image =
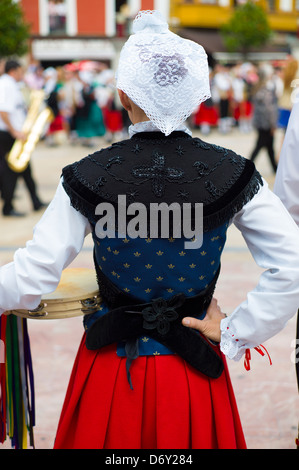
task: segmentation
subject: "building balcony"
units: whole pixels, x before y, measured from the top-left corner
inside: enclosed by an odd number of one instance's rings
[[[180,28],[204,28],[219,29],[223,24],[227,23],[233,13],[237,3],[237,0],[173,0],[170,14],[172,21]],[[268,14],[268,18],[271,28],[275,31],[297,33],[299,22],[299,0],[261,0],[256,2],[262,6]]]

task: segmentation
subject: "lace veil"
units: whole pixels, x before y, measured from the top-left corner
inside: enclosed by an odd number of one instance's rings
[[[207,56],[202,46],[180,37],[169,30],[167,22],[158,11],[140,11],[133,23],[133,33],[126,42],[121,52],[118,69],[116,77],[117,81],[116,86],[123,91],[145,112],[148,117],[164,134],[168,135],[186,120],[197,107],[210,96],[209,72]]]

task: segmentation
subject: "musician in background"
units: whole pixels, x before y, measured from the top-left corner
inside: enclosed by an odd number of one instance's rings
[[[12,60],[8,60],[5,65],[4,73],[0,78],[0,185],[2,198],[4,202],[2,211],[4,216],[21,216],[25,214],[16,211],[13,206],[13,198],[18,178],[23,177],[31,198],[34,210],[38,210],[45,205],[40,200],[37,194],[35,181],[32,176],[30,163],[24,171],[20,173],[15,172],[7,165],[6,156],[17,139],[25,140],[26,137],[22,131],[23,124],[26,117],[26,104],[19,85],[23,78],[23,69],[19,62]]]

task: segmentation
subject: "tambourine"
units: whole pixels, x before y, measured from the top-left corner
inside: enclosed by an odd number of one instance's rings
[[[102,301],[99,292],[95,271],[87,268],[68,268],[63,271],[59,284],[54,292],[43,296],[39,305],[35,310],[15,310],[9,312],[20,317],[31,319],[59,319],[68,318],[90,314],[98,310]]]

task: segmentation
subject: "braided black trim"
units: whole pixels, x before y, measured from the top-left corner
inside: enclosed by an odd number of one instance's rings
[[[206,232],[212,230],[233,218],[238,211],[256,195],[263,183],[261,175],[256,169],[254,164],[250,161],[246,160],[242,173],[233,186],[214,202],[204,205],[203,230]],[[63,185],[66,192],[70,198],[71,204],[74,208],[85,216],[91,223],[95,224],[98,219],[95,213],[96,206],[102,202],[107,202],[100,195],[96,194],[79,180],[74,173],[74,165],[69,165],[63,169]]]
[[[216,202],[209,204],[204,207],[204,231],[209,231],[221,225],[234,217],[234,215],[242,209],[244,205],[248,203],[258,192],[261,186],[263,186],[263,181],[260,174],[256,169],[254,165],[250,160],[245,160],[245,166],[241,175],[233,186],[225,192],[223,196],[219,198]]]

